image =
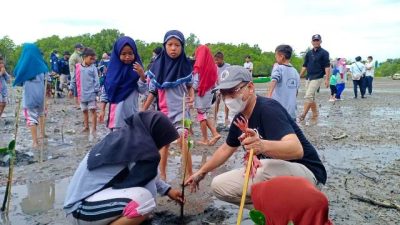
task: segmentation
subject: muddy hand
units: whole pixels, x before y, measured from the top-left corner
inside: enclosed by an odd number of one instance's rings
[[[175,189],[173,189],[171,188],[168,192],[168,194],[167,194],[169,198],[177,202],[177,203],[184,204],[185,202],[183,198],[182,194],[179,190]]]
[[[199,191],[199,183],[203,178],[204,180],[204,173],[196,172],[196,173],[189,177],[186,181],[184,185],[187,186],[189,185],[190,186],[190,190],[192,193],[197,191],[198,189]]]

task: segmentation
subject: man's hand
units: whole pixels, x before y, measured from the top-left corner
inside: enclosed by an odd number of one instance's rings
[[[199,191],[199,182],[205,177],[205,173],[199,170],[191,176],[186,180],[184,185],[186,186],[190,185],[190,190],[192,193],[197,191],[198,189]]]
[[[177,203],[184,204],[184,200],[182,194],[179,190],[175,189],[173,189],[171,188],[168,192],[167,194],[169,198],[177,202]]]
[[[244,133],[239,137],[239,141],[240,139],[242,145],[244,146],[245,150],[249,152],[252,148],[254,151],[254,153],[255,155],[264,154],[264,148],[262,140],[259,135],[255,130],[247,128],[246,133]]]

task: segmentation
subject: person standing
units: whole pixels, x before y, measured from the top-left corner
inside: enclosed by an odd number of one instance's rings
[[[329,52],[321,47],[322,40],[320,34],[316,34],[312,36],[312,41],[313,49],[309,50],[306,54],[304,62],[300,74],[301,78],[307,71],[307,76],[309,81],[306,90],[304,108],[303,113],[300,115],[299,120],[302,121],[306,118],[308,112],[311,108],[313,114],[312,119],[315,120],[318,118],[318,114],[317,105],[315,101],[315,97],[316,93],[320,87],[325,75],[325,81],[324,79],[325,87],[329,88],[330,68]]]
[[[10,76],[7,72],[6,70],[4,61],[2,57],[0,57],[0,119],[7,103],[8,92],[7,87],[7,83],[10,83]]]
[[[81,57],[84,47],[82,44],[79,43],[75,45],[75,50],[69,59],[69,68],[71,77],[71,81],[74,78],[75,74],[76,63],[77,64],[79,64],[83,62],[82,55]],[[70,90],[72,91],[75,102],[75,105],[77,109],[80,109],[80,104],[78,98],[78,93],[76,87],[76,85],[74,90]]]
[[[244,66],[245,70],[246,68],[252,75],[253,73],[253,63],[251,62],[251,58],[248,54],[248,56],[246,56]]]
[[[58,65],[60,76],[60,85],[59,87],[63,93],[64,87],[68,87],[68,81],[70,80],[70,76],[69,63],[70,54],[67,50],[66,52],[65,50],[63,58],[60,59],[58,63]]]
[[[367,61],[365,64],[366,70],[366,74],[365,78],[366,88],[368,88],[368,92],[370,96],[372,93],[372,86],[374,75],[374,71],[375,67],[374,65],[373,58],[372,56],[368,56]]]
[[[361,88],[360,89],[361,94],[361,98],[366,98],[365,95],[365,72],[366,70],[364,65],[361,61],[362,57],[358,56],[354,59],[357,60],[352,64],[350,70],[352,75],[354,94],[354,95],[355,100],[358,96],[358,92],[357,87]]]
[[[341,95],[345,88],[345,84],[347,80],[347,73],[346,62],[345,58],[338,58],[336,68],[338,69],[338,73],[339,73],[336,78],[336,90],[337,88],[336,97],[335,95],[336,100],[343,100],[343,97],[342,99]]]
[[[214,55],[214,59],[217,66],[218,76],[217,85],[221,80],[221,75],[224,70],[228,67],[230,66],[230,64],[225,62],[224,59],[224,55],[222,52],[218,52]],[[221,100],[221,96],[219,92],[218,92],[215,105],[215,110],[214,114],[216,118],[214,118],[216,123],[217,123],[217,117]],[[227,130],[229,129],[229,123],[230,125],[229,116],[229,109],[228,109],[225,104],[224,109],[225,113],[224,118],[224,125]]]
[[[14,71],[15,79],[12,86],[23,86],[23,94],[22,103],[27,124],[30,129],[32,137],[32,147],[36,148],[39,146],[37,132],[37,126],[40,126],[41,138],[45,137],[44,129],[45,109],[44,95],[45,91],[45,77],[49,71],[45,61],[39,49],[35,44],[29,43],[25,43],[22,48],[22,52]]]

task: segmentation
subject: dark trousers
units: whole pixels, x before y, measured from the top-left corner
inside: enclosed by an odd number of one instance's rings
[[[358,92],[357,87],[359,87],[360,88],[361,96],[364,97],[366,89],[365,86],[365,80],[367,80],[363,77],[361,77],[360,80],[353,80],[353,83],[354,95],[357,99],[358,95]]]
[[[336,85],[330,85],[331,95],[331,96],[336,95],[337,91]]]
[[[366,88],[368,88],[368,92],[371,96],[372,92],[372,88],[373,78],[372,76],[367,76],[365,77],[366,83],[365,81],[366,85]]]

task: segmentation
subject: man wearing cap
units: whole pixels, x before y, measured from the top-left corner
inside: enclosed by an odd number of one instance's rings
[[[191,185],[191,191],[195,191],[198,187],[199,183],[205,176],[209,172],[224,164],[233,154],[239,147],[241,155],[245,153],[240,146],[246,151],[254,150],[254,154],[260,159],[260,166],[257,170],[253,178],[249,180],[249,188],[246,203],[251,203],[251,185],[267,180],[277,176],[296,176],[303,177],[315,185],[326,182],[326,171],[315,149],[312,145],[306,138],[296,123],[284,108],[275,100],[256,95],[250,72],[245,68],[238,66],[230,66],[222,74],[220,83],[215,89],[219,89],[223,100],[231,112],[234,112],[235,116],[233,122],[242,117],[248,121],[248,128],[245,136],[239,128],[232,123],[225,143],[216,150],[211,159],[204,164],[198,171],[188,178],[184,185]],[[214,178],[211,184],[212,189],[217,198],[235,204],[240,203],[244,179],[245,167],[229,171],[219,175]]]
[[[83,60],[81,55],[83,51],[84,47],[82,44],[79,43],[75,45],[75,50],[69,59],[69,67],[71,79],[75,76],[75,68],[76,64],[81,63],[82,63]],[[76,90],[72,90],[75,101],[75,105],[78,110],[80,108],[80,104],[78,98],[78,94],[76,88],[74,89]]]
[[[330,71],[330,67],[329,52],[322,48],[321,45],[322,42],[321,37],[318,33],[312,36],[312,41],[313,49],[309,50],[306,54],[303,66],[300,73],[301,78],[307,70],[307,86],[305,96],[304,95],[305,100],[303,113],[300,115],[299,120],[302,121],[304,120],[309,110],[311,109],[313,114],[312,119],[316,120],[318,118],[318,114],[317,105],[315,101],[315,97],[316,93],[320,86],[325,75],[325,87],[329,87]]]

